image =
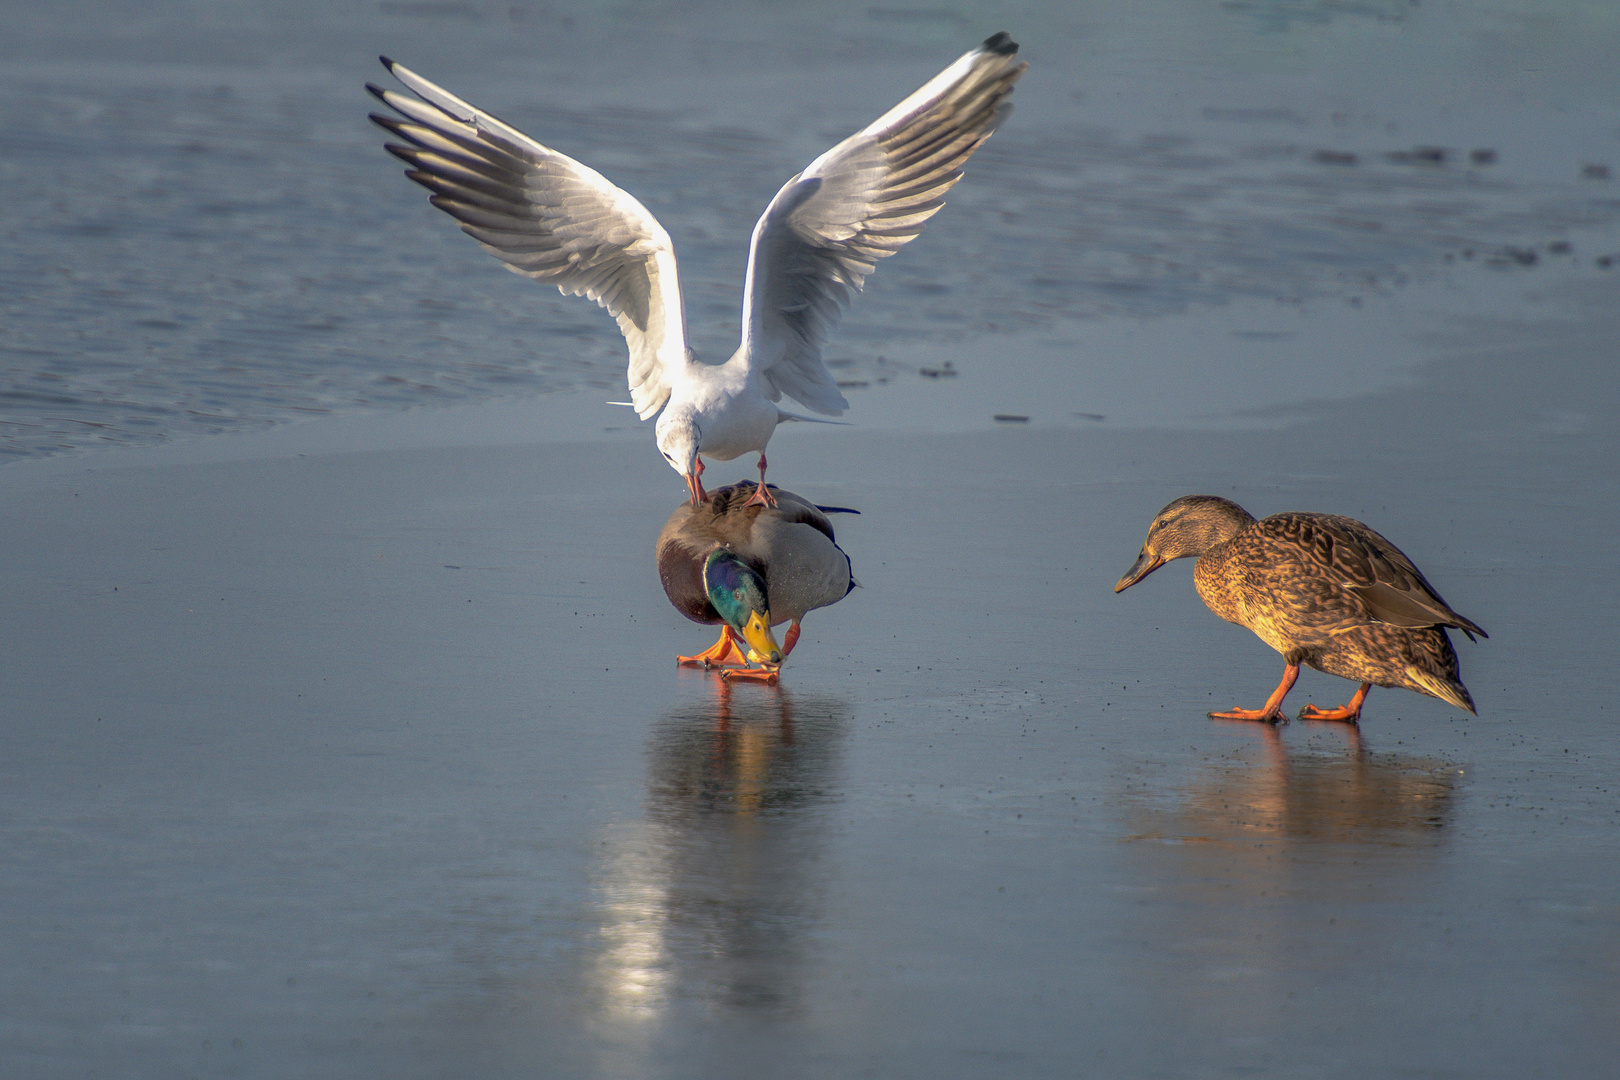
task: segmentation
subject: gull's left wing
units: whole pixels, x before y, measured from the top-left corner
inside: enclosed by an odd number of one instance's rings
[[[821,413],[837,415],[849,407],[821,358],[821,348],[847,302],[878,264],[920,233],[925,222],[944,205],[943,195],[961,178],[964,161],[993,133],[1010,112],[1013,86],[1028,66],[1016,58],[1018,45],[1004,32],[987,39],[866,128],[822,154],[778,192],[753,230],[745,291],[742,342],[773,401],[785,394]]]

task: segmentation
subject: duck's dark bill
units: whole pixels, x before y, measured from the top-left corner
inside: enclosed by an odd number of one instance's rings
[[[1120,592],[1139,581],[1163,564],[1164,560],[1151,556],[1145,551],[1140,553],[1133,565],[1119,581],[1114,588],[1115,593]]]

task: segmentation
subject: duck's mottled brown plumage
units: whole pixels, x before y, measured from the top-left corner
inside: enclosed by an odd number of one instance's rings
[[[837,545],[833,527],[827,515],[803,497],[771,485],[778,506],[744,505],[757,489],[751,481],[710,492],[710,501],[697,504],[683,503],[669,517],[656,542],[657,562],[665,592],[676,609],[695,622],[713,625],[722,622],[706,594],[703,577],[704,561],[719,546],[732,551],[765,579],[773,625],[801,618],[808,611],[837,602],[855,586],[848,556]]]
[[[1460,680],[1458,660],[1444,628],[1458,628],[1470,637],[1488,635],[1476,624],[1453,611],[1406,555],[1373,529],[1350,517],[1311,513],[1283,513],[1257,521],[1234,502],[1211,496],[1189,496],[1169,504],[1154,521],[1137,563],[1117,587],[1125,588],[1167,560],[1197,555],[1194,583],[1205,604],[1223,619],[1247,627],[1283,655],[1289,665],[1301,664],[1341,677],[1385,687],[1402,686],[1474,711],[1472,698]]]

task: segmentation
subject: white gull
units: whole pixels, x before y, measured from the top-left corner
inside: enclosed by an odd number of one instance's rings
[[[615,317],[628,345],[630,403],[643,421],[657,413],[656,444],[670,465],[685,477],[693,504],[705,499],[702,456],[725,461],[757,451],[760,482],[754,500],[775,505],[764,481],[767,443],[779,422],[806,419],[776,407],[784,394],[819,414],[840,415],[848,406],[821,357],[821,348],[847,303],[878,263],[918,235],[962,174],[962,165],[1011,112],[1010,94],[1028,65],[1015,59],[1018,47],[1004,31],[989,38],[864,129],[822,154],[778,191],[753,229],[743,297],[741,344],[725,364],[702,363],[689,348],[675,256],[669,234],[640,202],[592,169],[540,143],[383,56],[383,65],[416,96],[366,85],[397,116],[371,115],[371,119],[410,144],[386,147],[409,165],[407,176],[433,192],[430,200],[515,273],[556,285],[563,294],[588,296]]]

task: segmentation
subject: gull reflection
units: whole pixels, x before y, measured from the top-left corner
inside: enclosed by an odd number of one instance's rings
[[[821,815],[815,812],[836,799],[835,786],[849,706],[833,698],[796,698],[780,687],[741,685],[712,679],[712,698],[679,709],[659,721],[651,735],[646,818],[611,832],[602,849],[598,885],[601,942],[592,973],[603,1020],[654,1022],[679,1001],[730,1009],[792,1013],[798,1005],[798,980],[807,938],[817,919]]]

